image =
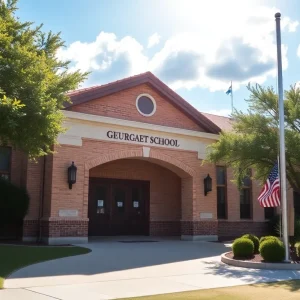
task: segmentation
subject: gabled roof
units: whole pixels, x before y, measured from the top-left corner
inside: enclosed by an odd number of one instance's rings
[[[206,113],[202,112],[202,114],[210,120],[220,128],[221,130],[226,131],[231,131],[232,129],[232,122],[233,122],[232,118],[223,116],[216,115],[208,113]]]
[[[72,103],[66,103],[64,108],[68,108],[73,106],[82,104],[92,100],[98,99],[123,90],[131,88],[143,84],[148,84],[154,89],[162,96],[169,100],[172,104],[184,113],[190,118],[197,124],[205,130],[210,133],[218,134],[221,130],[217,125],[197,110],[191,105],[176,93],[160,80],[150,72],[146,72],[141,74],[110,83],[103,85],[86,88],[73,91],[69,92],[68,94]]]

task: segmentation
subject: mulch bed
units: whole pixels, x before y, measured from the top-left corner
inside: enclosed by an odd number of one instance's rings
[[[225,254],[225,256],[231,259],[247,261],[255,262],[260,263],[264,263],[267,261],[264,261],[264,260],[260,254],[254,254],[253,257],[249,258],[234,257],[232,250],[231,252]],[[300,264],[300,259],[299,256],[298,258],[294,249],[290,249],[290,255],[291,263]]]

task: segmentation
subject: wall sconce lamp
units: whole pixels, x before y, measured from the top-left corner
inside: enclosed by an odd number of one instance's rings
[[[208,192],[212,191],[212,179],[208,173],[207,175],[204,179],[204,195],[206,196]]]
[[[74,164],[74,162],[72,162],[71,166],[68,167],[68,179],[69,189],[72,189],[72,185],[76,183],[77,168]]]

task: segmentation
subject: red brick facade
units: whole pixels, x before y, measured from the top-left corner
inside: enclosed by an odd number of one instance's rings
[[[215,239],[219,237],[230,238],[244,233],[251,232],[261,235],[265,233],[267,228],[263,210],[256,201],[260,188],[258,184],[254,182],[251,189],[252,199],[252,219],[246,221],[240,219],[240,196],[237,187],[233,184],[231,171],[227,169],[227,220],[217,220],[216,165],[203,163],[205,146],[217,140],[218,136],[199,125],[202,121],[197,122],[181,109],[172,103],[155,88],[149,84],[144,83],[139,85],[99,98],[69,107],[67,113],[67,127],[77,128],[71,133],[67,132],[62,138],[60,145],[55,147],[55,154],[40,159],[36,162],[27,161],[26,157],[18,152],[14,152],[12,161],[11,180],[17,184],[26,186],[31,198],[30,207],[23,226],[23,239],[35,239],[39,236],[50,243],[65,243],[72,240],[87,241],[89,224],[88,214],[89,200],[89,181],[90,177],[133,180],[141,180],[150,182],[149,224],[149,234],[153,236],[181,236],[187,239]],[[152,136],[159,135],[178,140],[179,147],[171,147],[134,142],[110,140],[106,137],[107,127],[111,130],[132,132]],[[156,113],[150,117],[144,117],[136,110],[136,99],[138,94],[149,94],[156,100]],[[70,190],[67,181],[67,169],[73,160],[77,167],[77,180]],[[205,196],[203,180],[209,173],[212,179],[212,191]],[[16,166],[22,165],[21,172]],[[64,215],[71,212],[75,215]],[[186,110],[193,110],[187,106]]]

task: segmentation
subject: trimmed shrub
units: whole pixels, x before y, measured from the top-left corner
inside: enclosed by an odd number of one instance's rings
[[[295,249],[297,257],[300,258],[300,242],[297,242],[295,245]]]
[[[260,246],[262,243],[263,242],[266,240],[267,240],[271,239],[280,241],[280,239],[278,237],[274,236],[263,236],[265,237],[261,237],[259,241]]]
[[[242,257],[247,258],[253,256],[254,252],[254,243],[249,238],[245,238],[241,237],[236,239],[235,240],[232,246],[233,253],[235,257]]]
[[[285,254],[284,244],[281,241],[273,239],[268,239],[264,241],[263,241],[261,245],[260,246],[260,253],[264,260],[268,262],[280,262],[284,260]]]
[[[13,184],[7,180],[0,179],[0,224],[15,224],[21,222],[25,216],[27,212],[29,205],[29,197],[27,191],[23,188],[18,187]]]
[[[253,242],[254,246],[254,251],[255,255],[257,253],[259,253],[259,241],[258,237],[254,236],[256,235],[248,234],[246,234],[241,237],[243,238],[247,238],[249,239]]]

